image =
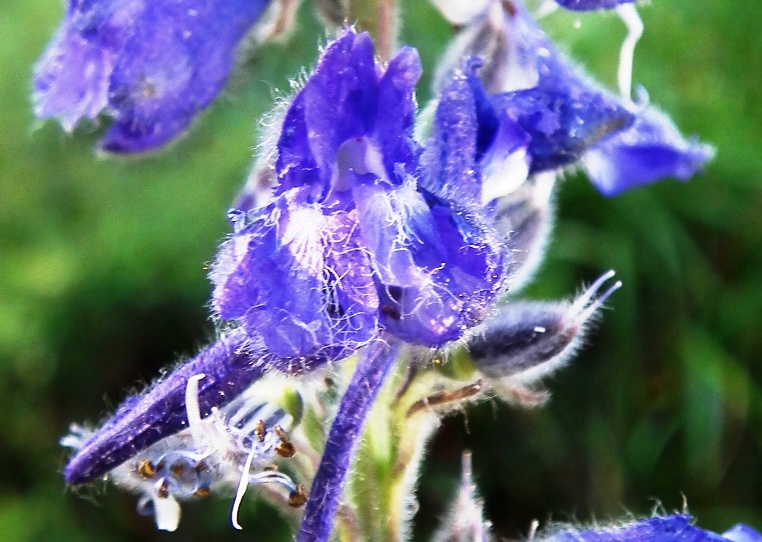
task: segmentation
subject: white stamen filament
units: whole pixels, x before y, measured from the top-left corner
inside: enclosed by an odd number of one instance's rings
[[[205,377],[205,374],[198,374],[189,378],[187,382],[185,395],[186,405],[186,410],[188,421],[189,429],[191,433],[193,440],[198,443],[204,442],[205,438],[205,432],[203,427],[198,398],[198,382]]]
[[[242,526],[238,523],[238,513],[241,503],[249,484],[249,474],[256,448],[253,448],[249,454],[244,465],[237,489],[231,513],[231,522],[234,528],[238,530],[242,530]]]

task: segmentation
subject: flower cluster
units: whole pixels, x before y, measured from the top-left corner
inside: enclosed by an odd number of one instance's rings
[[[599,190],[608,196],[664,177],[689,178],[713,155],[711,147],[684,139],[668,117],[651,106],[612,94],[578,71],[552,44],[519,0],[439,1],[434,2],[461,30],[438,70],[435,101],[419,115],[414,90],[423,70],[416,49],[402,46],[385,64],[376,59],[370,34],[345,28],[324,48],[318,63],[279,117],[277,138],[262,152],[253,179],[227,214],[233,231],[221,246],[211,270],[213,312],[222,329],[216,342],[165,376],[143,394],[127,400],[98,430],[76,428],[61,442],[75,451],[64,471],[67,483],[82,484],[102,476],[140,495],[140,509],[154,512],[160,530],[177,528],[180,500],[234,491],[233,524],[238,528],[237,509],[248,485],[269,486],[274,499],[294,507],[306,503],[298,541],[327,541],[337,521],[356,540],[370,526],[337,514],[368,415],[387,406],[389,455],[397,454],[399,479],[390,476],[398,532],[407,532],[403,508],[412,498],[416,468],[442,408],[493,395],[525,405],[539,404],[547,396],[535,385],[573,356],[602,305],[621,285],[608,271],[570,302],[520,302],[511,297],[534,274],[550,233],[557,175],[565,167],[583,167]],[[58,117],[66,128],[104,113],[114,120],[101,146],[109,151],[132,152],[154,149],[180,134],[219,92],[232,67],[235,51],[271,2],[227,0],[210,4],[192,0],[116,1],[71,1],[60,32],[35,70],[35,102],[39,117]],[[489,539],[467,470],[452,524],[444,526],[437,540]],[[633,0],[558,1],[563,8],[583,11],[615,8],[631,21]],[[264,391],[291,389],[291,408]],[[284,466],[296,474],[294,478],[272,467],[274,460],[292,459]],[[625,529],[662,528],[657,518]],[[583,540],[614,540],[590,530]],[[471,523],[462,526],[461,508],[470,510]],[[310,493],[292,479],[311,481]],[[665,518],[668,529],[685,516]],[[565,530],[547,540],[566,540]]]

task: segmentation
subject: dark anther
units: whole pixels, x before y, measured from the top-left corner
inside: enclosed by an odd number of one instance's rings
[[[295,491],[291,493],[288,498],[288,505],[294,508],[298,508],[302,506],[306,503],[308,497],[303,484],[298,484]]]
[[[149,478],[153,477],[156,473],[156,466],[150,461],[145,459],[140,462],[138,466],[137,471],[140,476],[144,478]]]
[[[158,497],[164,499],[169,497],[169,492],[168,485],[166,481],[167,480],[163,480],[161,484],[159,486],[156,491]]]
[[[401,317],[399,310],[392,305],[384,304],[380,308],[382,314],[394,320],[399,320]]]
[[[256,439],[260,443],[264,441],[266,429],[264,421],[260,419],[256,424],[254,431]]]
[[[275,425],[273,429],[281,442],[275,449],[276,454],[283,458],[289,458],[294,456],[296,452],[295,448],[289,439],[286,433],[279,425]]]
[[[194,495],[200,498],[206,498],[210,496],[211,492],[210,488],[206,487],[199,487],[194,493]]]

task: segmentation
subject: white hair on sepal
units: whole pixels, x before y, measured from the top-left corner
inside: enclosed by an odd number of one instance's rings
[[[275,459],[293,457],[296,450],[288,435],[298,421],[278,403],[276,387],[266,376],[222,409],[213,408],[209,415],[202,419],[198,401],[198,382],[205,377],[201,374],[189,378],[186,387],[186,401],[188,428],[153,444],[107,474],[106,478],[116,486],[139,495],[138,512],[144,515],[153,515],[159,530],[175,531],[180,521],[180,501],[205,498],[213,494],[234,494],[235,498],[231,513],[231,524],[240,529],[237,514],[246,489],[251,485],[274,485],[286,490],[288,505],[300,508],[306,501],[305,488],[272,466]],[[88,429],[73,425],[70,434],[61,439],[61,446],[80,449],[93,433]]]
[[[602,275],[573,300],[558,302],[512,302],[502,307],[480,326],[472,330],[465,341],[465,346],[473,363],[485,377],[488,384],[496,393],[510,402],[515,402],[529,406],[541,404],[548,398],[547,392],[533,388],[542,378],[563,367],[582,345],[587,331],[610,295],[622,286],[621,281],[616,281],[604,289],[614,275],[613,269]]]
[[[258,125],[259,134],[254,151],[254,161],[242,189],[237,197],[236,205],[242,207],[247,211],[264,207],[270,201],[273,191],[278,183],[275,165],[278,154],[278,144],[285,116],[301,83],[293,83],[292,94],[287,95],[276,90],[272,90],[275,104],[271,110],[262,116]]]

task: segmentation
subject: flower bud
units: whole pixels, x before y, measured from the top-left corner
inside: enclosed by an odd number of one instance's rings
[[[589,322],[603,305],[607,298],[622,285],[619,280],[602,293],[598,293],[605,283],[614,276],[614,271],[609,271],[600,277],[587,289],[572,302],[517,302],[506,305],[473,332],[466,340],[466,347],[474,363],[486,376],[498,379],[509,379],[508,384],[514,384],[520,387],[535,382],[543,376],[562,366],[574,353],[582,342]]]

